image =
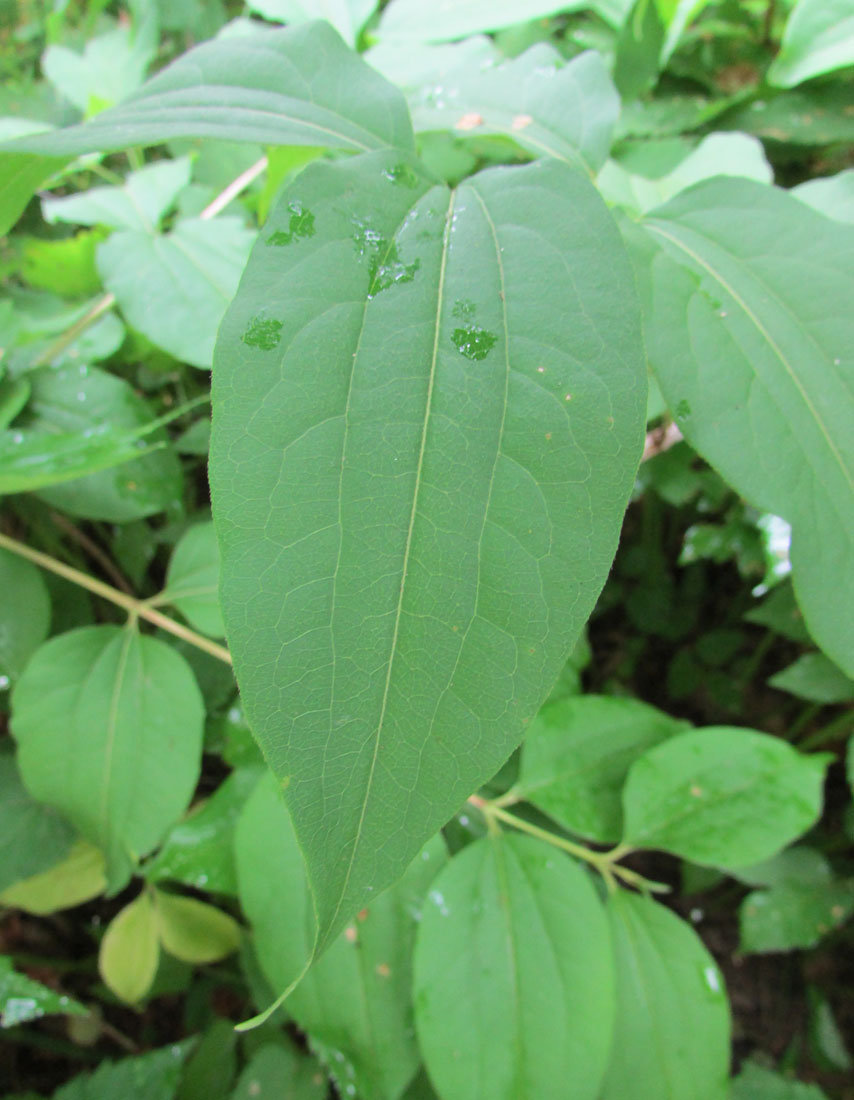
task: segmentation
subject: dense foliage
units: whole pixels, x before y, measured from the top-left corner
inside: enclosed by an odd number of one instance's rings
[[[255,0],[5,2],[0,54],[5,81],[0,108],[0,496],[0,1066],[14,1096],[65,1100],[361,1097],[365,1100],[850,1100],[854,811],[854,4],[849,0],[435,0]]]

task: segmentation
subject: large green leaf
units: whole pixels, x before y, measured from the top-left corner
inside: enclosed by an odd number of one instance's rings
[[[799,0],[786,23],[780,51],[768,71],[768,82],[785,87],[790,87],[821,74],[854,64],[854,10],[850,0]]]
[[[22,784],[13,754],[0,751],[0,891],[49,868],[68,853],[73,839],[73,830],[53,809],[33,800]]]
[[[592,174],[602,166],[610,149],[614,127],[619,111],[619,99],[600,54],[590,50],[565,64],[559,52],[543,42],[502,65],[477,68],[468,60],[460,67],[442,75],[440,83],[432,82],[412,98],[413,119],[416,130],[454,129],[461,134],[505,134],[536,156],[549,155],[574,165],[579,164]]]
[[[287,1008],[337,1078],[343,1095],[352,1095],[354,1087],[365,1100],[384,1100],[398,1096],[416,1072],[419,1056],[414,1037],[411,999],[412,953],[416,926],[429,884],[446,859],[443,841],[437,836],[426,846],[393,888],[371,902],[313,967],[288,1000]],[[248,802],[237,827],[236,853],[241,902],[253,928],[260,965],[274,988],[283,988],[296,977],[311,954],[314,942],[313,913],[303,862],[286,809],[271,775],[265,776]]]
[[[79,628],[51,639],[37,651],[13,693],[13,731],[19,743],[19,764],[24,781],[34,797],[58,808],[92,841],[107,852],[111,883],[119,882],[138,858],[151,850],[188,804],[199,775],[204,710],[200,693],[188,664],[173,648],[155,638],[139,636],[135,630],[110,626]]]
[[[611,1058],[600,1100],[724,1100],[728,1097],[729,1043],[729,1010],[721,972],[695,932],[668,909],[647,898],[620,890],[609,899],[608,908],[614,947],[617,982],[617,1015]]]
[[[598,1096],[611,1042],[614,1013],[614,979],[612,954],[604,911],[586,872],[542,841],[516,834],[481,839],[459,853],[432,885],[416,943],[414,988],[419,1041],[430,1076],[443,1100],[564,1100],[593,1100]]]
[[[121,104],[85,123],[65,130],[21,138],[0,147],[0,232],[12,225],[38,184],[79,154],[161,143],[175,138],[207,137],[274,145],[310,145],[357,152],[389,146],[410,150],[414,141],[403,96],[346,47],[334,30],[324,21],[284,29],[204,43],[183,55]]]
[[[647,751],[631,766],[623,793],[625,822],[623,842],[638,847],[665,850],[704,865],[740,867],[768,859],[812,826],[821,814],[824,773],[829,759],[826,755],[802,756],[782,739],[749,730],[722,726],[684,732]]]
[[[607,574],[637,461],[643,424],[645,377],[630,275],[609,214],[587,178],[557,161],[483,172],[453,191],[427,183],[415,165],[385,153],[308,167],[283,198],[262,234],[221,331],[215,361],[211,484],[222,557],[222,607],[247,716],[285,790],[317,903],[320,948],[366,901],[400,875],[421,846],[508,757],[560,671]]]
[[[526,734],[515,792],[538,807],[574,833],[602,843],[614,843],[620,839],[622,828],[621,792],[630,765],[647,749],[665,740],[684,728],[683,723],[637,700],[602,696],[579,696],[550,703],[541,709]]]
[[[97,265],[106,288],[113,293],[127,320],[154,343],[178,359],[201,368],[210,368],[217,330],[224,313],[235,292],[255,235],[238,217],[222,217],[215,219],[192,218],[178,221],[169,233],[161,235],[130,230],[115,233],[97,248]]]
[[[825,218],[782,191],[746,180],[716,179],[692,187],[646,218],[643,232],[627,233],[636,244],[636,268],[645,311],[648,354],[668,403],[687,439],[737,490],[762,509],[785,518],[793,527],[791,557],[795,590],[811,633],[837,664],[854,675],[854,498],[854,359],[854,315],[849,307],[854,293],[854,228]]]

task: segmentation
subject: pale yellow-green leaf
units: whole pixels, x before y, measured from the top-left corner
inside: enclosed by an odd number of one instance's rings
[[[157,915],[150,893],[144,892],[119,912],[109,925],[101,944],[98,963],[100,974],[108,988],[124,1002],[137,1004],[151,988],[158,965],[160,949]]]
[[[0,896],[0,903],[37,915],[44,915],[76,906],[100,895],[106,887],[104,856],[98,848],[84,840],[78,840],[64,859],[47,870],[10,886]]]
[[[227,956],[239,947],[241,936],[241,927],[233,918],[215,907],[192,898],[174,895],[155,890],[156,915],[159,934],[163,947],[171,954],[188,963],[199,964],[217,961]]]

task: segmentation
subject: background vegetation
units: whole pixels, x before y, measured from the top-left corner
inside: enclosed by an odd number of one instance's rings
[[[585,631],[521,751],[429,844],[399,883],[349,923],[294,996],[258,1028],[238,1034],[233,1025],[266,1008],[294,975],[310,945],[308,888],[287,818],[244,716],[224,639],[207,471],[210,435],[209,374],[218,329],[262,226],[299,241],[316,233],[311,213],[281,194],[309,164],[341,155],[267,136],[145,138],[135,133],[127,150],[99,154],[69,145],[37,156],[34,196],[0,246],[0,1019],[0,1073],[9,1096],[77,1100],[356,1096],[387,1100],[466,1096],[465,1085],[448,1073],[454,1005],[465,1004],[472,1033],[490,1049],[492,987],[445,1005],[429,980],[447,957],[464,958],[482,929],[442,930],[447,891],[474,889],[449,869],[468,867],[485,911],[501,905],[478,841],[503,826],[520,868],[545,836],[602,875],[650,892],[683,922],[647,926],[655,1035],[672,1099],[726,1096],[730,1053],[733,1100],[850,1100],[854,1014],[850,913],[854,912],[851,606],[845,602],[851,561],[803,504],[805,559],[821,563],[796,599],[791,580],[791,528],[751,479],[751,465],[791,488],[800,479],[774,422],[756,427],[760,456],[743,472],[716,448],[716,426],[687,400],[669,403],[651,378],[646,443],[612,571]],[[196,44],[218,36],[224,45],[314,16],[329,19],[347,44],[406,94],[426,170],[453,185],[486,166],[521,164],[541,154],[582,161],[631,244],[647,309],[644,250],[631,227],[673,196],[720,173],[756,183],[740,214],[745,235],[771,216],[762,191],[797,207],[778,259],[817,327],[827,300],[822,279],[850,286],[854,211],[854,7],[842,2],[592,0],[581,3],[254,0],[2,2],[0,6],[0,140],[9,141],[100,116]],[[656,747],[680,743],[708,756],[710,776],[745,775],[753,824],[676,836],[656,814],[670,795],[660,773],[644,771]],[[617,1044],[601,1100],[664,1096],[662,1080],[646,1085],[635,1060],[652,1041],[618,978]],[[308,69],[325,50],[337,80],[358,99],[367,78],[344,48],[303,27]],[[663,388],[681,352],[662,324],[649,342]],[[489,334],[461,320],[460,352],[472,360],[488,354]],[[411,277],[402,259],[372,269],[372,291]],[[584,913],[586,881],[548,886]],[[704,738],[715,727],[749,727],[765,739]],[[848,367],[852,343],[836,315],[827,324]],[[21,174],[9,167],[0,191],[13,213]],[[687,990],[686,972],[705,975],[711,1007]],[[278,334],[263,320],[243,342],[261,348]],[[620,863],[608,853],[625,836],[642,838]],[[628,928],[644,894],[623,894]],[[823,276],[808,251],[811,238],[829,259]],[[584,1012],[599,1020],[595,973]],[[528,1030],[543,1028],[551,1010],[541,1005]],[[843,505],[833,531],[851,530]]]

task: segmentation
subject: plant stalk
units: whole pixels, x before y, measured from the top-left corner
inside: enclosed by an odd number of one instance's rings
[[[232,664],[230,652],[224,647],[156,610],[145,601],[129,595],[58,560],[0,533],[0,547],[5,549],[111,602],[125,611],[132,620],[140,618],[166,631],[227,664]]]
[[[626,884],[645,892],[656,893],[670,892],[666,885],[652,882],[637,873],[619,865],[616,861],[633,850],[628,846],[620,845],[608,852],[597,852],[566,839],[506,811],[498,804],[473,795],[468,801],[483,814],[490,832],[494,832],[494,822],[499,821],[549,844],[592,866],[604,879],[609,889],[613,889],[615,879],[620,879]]]

